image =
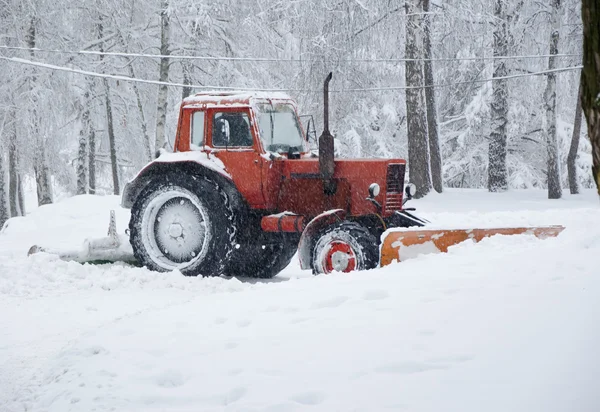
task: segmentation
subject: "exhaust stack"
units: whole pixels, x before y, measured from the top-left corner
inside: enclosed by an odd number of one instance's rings
[[[324,183],[324,193],[327,195],[333,195],[336,191],[336,185],[332,178],[334,173],[335,166],[334,159],[334,140],[329,130],[329,83],[332,78],[332,73],[331,71],[324,81],[324,129],[318,140],[319,154],[319,163],[320,173]]]

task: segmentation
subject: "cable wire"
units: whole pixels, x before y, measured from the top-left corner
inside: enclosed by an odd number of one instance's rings
[[[98,56],[108,56],[138,58],[153,58],[157,59],[166,58],[177,60],[231,61],[254,62],[312,63],[317,62],[365,62],[388,63],[401,62],[424,61],[441,62],[470,61],[508,60],[531,59],[537,59],[553,57],[581,57],[583,54],[557,54],[502,56],[478,57],[448,58],[419,58],[415,59],[401,58],[377,58],[315,59],[295,59],[273,58],[247,57],[205,56],[160,55],[154,54],[111,52],[92,51],[86,50],[73,51],[52,49],[31,48],[15,46],[0,45],[0,49],[61,54],[74,54]]]
[[[255,91],[272,92],[304,92],[321,93],[322,90],[307,89],[279,88],[259,88],[218,86],[196,85],[167,82],[135,78],[119,75],[114,75],[82,70],[48,64],[24,59],[0,56],[0,60],[21,64],[34,66],[46,69],[61,71],[95,77],[157,85],[197,89],[208,89],[247,92]],[[330,90],[331,93],[341,93],[383,91],[403,90],[427,88],[435,88],[448,87],[465,84],[480,83],[541,75],[576,70],[581,70],[584,66],[573,66],[529,73],[524,73],[484,79],[477,79],[466,81],[441,84],[436,84],[417,86],[393,86],[366,88],[352,88],[346,89]]]

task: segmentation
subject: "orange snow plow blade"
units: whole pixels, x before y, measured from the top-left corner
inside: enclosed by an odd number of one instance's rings
[[[397,261],[406,260],[421,254],[436,253],[446,253],[449,247],[468,240],[479,242],[484,238],[496,235],[509,235],[530,234],[542,239],[550,237],[555,237],[565,229],[561,226],[548,226],[544,227],[495,228],[485,229],[455,229],[445,230],[441,229],[421,230],[392,231],[386,235],[381,245],[381,256],[380,265],[385,266]]]

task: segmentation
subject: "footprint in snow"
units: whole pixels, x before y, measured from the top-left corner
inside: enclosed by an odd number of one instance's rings
[[[173,388],[182,386],[185,382],[184,378],[181,372],[174,370],[166,370],[156,376],[155,381],[158,386],[165,388]]]
[[[239,346],[239,344],[240,343],[231,341],[231,342],[226,343],[225,346],[226,349],[233,349]]]
[[[344,303],[348,300],[348,297],[344,296],[337,296],[339,297],[334,297],[329,299],[318,302],[313,303],[312,308],[315,309],[333,308],[338,307]]]
[[[247,387],[240,386],[232,389],[227,392],[219,397],[220,403],[224,405],[228,405],[232,403],[236,402],[243,398],[247,391]]]
[[[278,403],[280,404],[276,404],[270,405],[261,410],[261,412],[286,412],[290,411],[295,410],[294,405],[289,403]]]
[[[440,370],[448,368],[442,365],[438,365],[431,363],[427,363],[407,361],[408,362],[397,362],[384,365],[375,368],[375,372],[385,374],[412,374],[424,372],[432,370]]]
[[[242,319],[238,321],[237,324],[238,327],[246,327],[250,325],[251,324],[251,320],[247,319]]]
[[[165,354],[166,356],[167,351],[164,349],[155,348],[147,351],[148,354],[155,357],[163,357]]]
[[[305,392],[294,395],[289,399],[303,405],[316,405],[322,403],[325,399],[325,395],[323,392],[315,391],[308,391],[310,392]]]
[[[428,359],[428,362],[439,363],[464,363],[473,360],[474,358],[473,356],[469,355],[461,354],[463,355],[453,355],[440,357],[436,357]]]
[[[373,289],[375,290],[370,290],[365,292],[363,295],[363,299],[366,300],[381,300],[389,297],[389,293],[387,291],[379,289]]]
[[[263,375],[273,377],[278,377],[283,376],[283,374],[280,370],[272,369],[258,369],[257,372]]]
[[[105,354],[108,352],[107,351],[104,347],[100,346],[91,346],[84,350],[84,354],[87,356],[93,356],[101,354]]]
[[[242,368],[235,368],[228,371],[228,373],[229,376],[235,376],[240,374],[244,371],[243,370]]]

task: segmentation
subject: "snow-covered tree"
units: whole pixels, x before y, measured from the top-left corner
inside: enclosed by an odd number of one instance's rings
[[[508,100],[508,84],[506,80],[500,79],[492,82],[491,126],[488,155],[489,159],[488,178],[488,186],[490,191],[494,192],[506,190],[508,186],[507,177],[507,166],[506,162],[507,150]],[[495,0],[494,13],[493,54],[495,58],[493,76],[497,78],[504,77],[508,75],[506,61],[500,57],[508,55],[509,47],[509,19],[506,0]]]
[[[173,143],[181,97],[200,90],[191,85],[291,89],[289,94],[298,101],[302,115],[313,115],[318,135],[322,126],[322,83],[326,74],[333,71],[330,124],[339,157],[401,157],[409,159],[409,174],[423,168],[421,188],[439,187],[436,147],[440,149],[442,183],[449,187],[491,187],[506,188],[547,187],[546,90],[548,76],[532,76],[548,69],[547,53],[552,27],[551,4],[518,0],[449,0],[442,2],[408,0],[412,12],[406,13],[405,3],[385,0],[325,0],[318,2],[292,2],[281,0],[253,0],[237,1],[147,0],[64,2],[0,0],[0,44],[24,49],[0,49],[0,57],[15,57],[87,71],[186,84],[179,88],[92,77],[0,60],[4,80],[0,85],[0,117],[8,120],[2,134],[5,145],[11,215],[23,212],[22,187],[36,181],[42,203],[57,193],[113,193],[154,155],[155,141]],[[580,73],[575,70],[556,73],[556,128],[559,170],[566,167],[575,114],[575,103]],[[582,57],[562,55],[580,53],[582,41],[580,0],[562,0],[555,68],[579,65]],[[593,184],[591,169],[592,148],[584,132],[574,156],[578,182],[583,189]],[[73,53],[77,51],[164,55],[168,58]],[[528,77],[489,81],[494,76],[524,75]],[[414,156],[415,142],[423,142],[421,158]],[[408,86],[435,85],[427,89],[401,89]],[[505,55],[525,55],[531,58],[507,59]],[[403,62],[406,57],[435,60]],[[560,180],[561,187],[569,185],[566,173]],[[416,118],[423,132],[413,133]],[[269,60],[227,60],[257,57]],[[421,102],[417,111],[412,109],[416,98]],[[201,56],[198,60],[180,57]],[[38,48],[31,53],[28,44]],[[434,143],[437,129],[439,144]]]
[[[548,198],[555,199],[562,197],[562,193],[559,158],[559,147],[556,126],[557,121],[556,104],[556,74],[552,72],[547,74],[547,83],[544,95],[546,118],[545,120],[546,124],[545,130],[547,141],[547,164],[548,186]],[[558,54],[558,49],[560,22],[560,8],[561,4],[560,0],[552,0],[551,11],[550,55],[548,67],[549,71],[556,69],[556,59],[554,55]]]
[[[592,170],[593,176],[600,196],[600,6],[597,1],[591,0],[582,0],[582,6],[583,28],[584,37],[583,48],[584,53],[583,57],[584,67],[582,79],[582,93],[581,97],[583,110],[587,119],[588,129],[588,133],[592,146],[593,167]]]
[[[405,54],[407,59],[412,59],[406,62],[406,102],[409,170],[410,181],[417,186],[416,198],[425,196],[430,191],[432,186],[431,182],[429,148],[427,129],[427,117],[425,99],[425,90],[421,87],[425,84],[422,59],[425,54],[423,48],[423,39],[422,8],[418,6],[421,2],[417,0],[405,0],[407,17],[406,28]]]

